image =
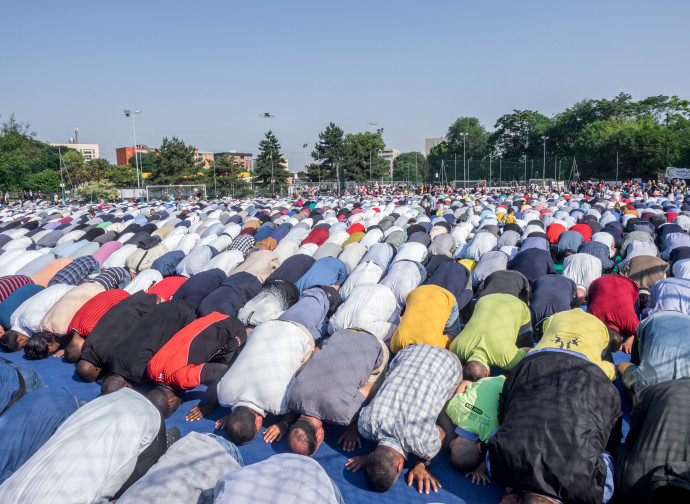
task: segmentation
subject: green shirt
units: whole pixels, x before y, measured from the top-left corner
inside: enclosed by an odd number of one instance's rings
[[[477,361],[486,367],[495,366],[508,370],[512,369],[525,355],[524,350],[517,348],[516,341],[520,328],[531,321],[530,312],[526,304],[516,297],[508,294],[495,293],[481,297],[476,304],[474,312],[468,323],[458,336],[451,343],[450,349],[459,357],[462,362]]]
[[[498,414],[498,401],[505,382],[505,376],[484,378],[469,385],[463,393],[454,395],[447,407],[446,412],[456,426],[476,434],[483,443],[487,443],[491,434],[499,427]]]

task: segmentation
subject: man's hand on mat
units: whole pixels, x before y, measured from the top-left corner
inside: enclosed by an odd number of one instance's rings
[[[215,429],[221,430],[225,430],[226,425],[229,415],[227,415],[223,417],[216,421],[215,425]]]
[[[433,489],[434,492],[438,492],[438,488],[441,488],[441,484],[427,469],[422,461],[419,461],[415,466],[408,474],[407,481],[409,486],[411,486],[416,478],[418,482],[418,489],[419,493],[425,492],[423,493],[429,494],[429,490]]]
[[[485,485],[491,483],[491,479],[488,474],[486,463],[483,462],[474,470],[466,473],[465,477],[472,477],[472,483],[479,485]]]
[[[191,409],[187,416],[185,417],[186,421],[196,421],[201,419],[211,413],[215,410],[215,405],[212,403],[200,403],[200,404]]]
[[[351,471],[354,473],[361,469],[365,466],[369,456],[369,454],[364,454],[366,455],[361,455],[353,457],[348,459],[345,465],[346,469]]]
[[[348,452],[353,450],[357,447],[361,448],[361,438],[357,429],[353,430],[349,428],[337,439],[338,444],[343,444],[343,449]]]
[[[631,354],[634,337],[630,336],[622,343],[621,348],[622,351],[627,354]]]
[[[266,443],[271,443],[274,441],[280,441],[283,437],[288,431],[288,427],[286,422],[282,421],[269,427],[264,431],[263,438]]]
[[[59,350],[53,354],[53,357],[57,357],[57,358],[65,356],[64,355],[65,351],[66,350],[63,349]]]

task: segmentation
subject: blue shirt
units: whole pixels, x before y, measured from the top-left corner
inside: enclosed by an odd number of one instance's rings
[[[0,304],[0,325],[7,329],[11,328],[10,318],[16,309],[25,301],[45,288],[42,285],[30,284],[21,287],[17,289]]]

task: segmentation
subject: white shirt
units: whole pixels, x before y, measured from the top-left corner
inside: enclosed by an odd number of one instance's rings
[[[142,290],[146,291],[164,278],[158,270],[151,269],[147,269],[142,271],[130,282],[126,285],[125,289],[130,295]]]
[[[371,333],[382,341],[389,340],[400,321],[395,295],[389,288],[379,284],[365,284],[355,288],[345,303],[341,304],[335,314],[330,318],[328,331],[330,335],[339,330],[351,328],[363,329]]]
[[[313,338],[308,331],[289,321],[271,320],[258,325],[250,334],[244,348],[218,385],[218,396],[219,404],[226,407],[246,406],[263,416],[267,413],[282,414],[287,412],[286,391],[307,352],[314,348]]]
[[[110,499],[130,476],[136,464],[137,458],[152,442],[160,431],[161,417],[157,409],[142,395],[128,388],[124,388],[116,392],[95,399],[75,412],[62,424],[51,438],[18,470],[0,486],[0,501],[4,504],[56,504],[60,503],[89,504]]]
[[[133,244],[124,245],[117,250],[112,253],[105,261],[102,266],[103,268],[120,267],[124,267],[127,259],[131,254],[137,250],[137,246]]]
[[[55,284],[37,293],[22,303],[13,313],[10,318],[11,329],[30,337],[39,331],[41,322],[50,308],[68,292],[76,286],[65,284]]]

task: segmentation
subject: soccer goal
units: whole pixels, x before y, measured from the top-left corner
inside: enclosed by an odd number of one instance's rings
[[[201,199],[206,199],[206,184],[183,185],[179,184],[177,185],[151,185],[146,187],[146,197],[147,201],[154,200],[168,200],[172,199],[179,200],[185,200],[193,197],[197,197]]]

